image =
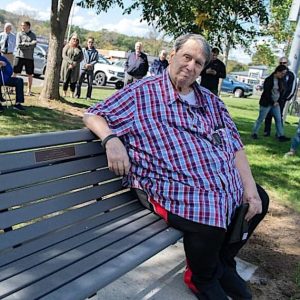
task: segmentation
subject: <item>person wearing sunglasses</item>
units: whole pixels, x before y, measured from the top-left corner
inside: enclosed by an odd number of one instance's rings
[[[62,53],[61,77],[63,84],[63,96],[66,97],[68,88],[70,85],[70,97],[74,99],[76,85],[79,78],[80,72],[80,63],[83,59],[82,49],[80,45],[78,33],[74,32],[71,37],[68,43],[64,47]]]

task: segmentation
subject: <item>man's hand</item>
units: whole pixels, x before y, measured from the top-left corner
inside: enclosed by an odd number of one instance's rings
[[[128,173],[130,166],[129,157],[127,153],[127,151],[125,147],[119,138],[116,137],[109,140],[106,144],[106,153],[108,161],[108,166],[110,170],[114,172],[118,175],[123,175],[128,174]]]
[[[5,67],[6,65],[6,64],[4,61],[0,61],[0,67]]]
[[[256,186],[254,186],[250,189],[251,188],[246,188],[244,189],[243,200],[244,203],[249,203],[249,208],[247,213],[245,217],[246,220],[249,221],[257,214],[260,214],[262,211],[262,203],[258,193],[257,190]]]

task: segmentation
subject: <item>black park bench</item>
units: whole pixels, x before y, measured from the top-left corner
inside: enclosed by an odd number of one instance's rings
[[[168,227],[163,220],[142,206],[133,192],[122,187],[121,179],[108,170],[106,156],[99,140],[87,129],[0,138],[0,299],[15,299],[28,300],[39,299],[64,300],[85,299],[127,272],[178,240],[182,236],[181,232]]]

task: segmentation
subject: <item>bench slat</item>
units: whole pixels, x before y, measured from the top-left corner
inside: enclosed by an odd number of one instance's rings
[[[12,153],[0,155],[0,173],[8,172],[12,169],[25,169],[33,167],[37,167],[41,165],[57,163],[57,162],[69,159],[75,160],[84,157],[97,154],[98,156],[101,152],[101,145],[100,141],[96,142],[66,145],[49,149],[43,149],[31,151],[22,152],[18,153]],[[44,155],[44,158],[37,157],[37,155]],[[102,151],[103,155],[104,153],[103,149]],[[51,151],[53,152],[50,156]]]
[[[52,180],[66,176],[96,169],[97,168],[103,168],[107,166],[107,160],[105,155],[104,155],[83,159],[76,161],[66,162],[59,164],[50,166],[46,166],[31,170],[19,171],[13,173],[5,174],[0,175],[0,192],[10,189],[18,188],[24,186],[44,182],[48,180]]]
[[[17,209],[5,211],[0,214],[0,228],[7,228],[14,225],[31,221],[49,214],[60,212],[64,210],[69,209],[77,205],[88,202],[94,199],[102,197],[108,194],[116,192],[122,189],[122,180],[118,180],[100,186],[96,186],[65,195],[56,197],[40,202]]]
[[[115,211],[98,217],[97,221],[98,221],[97,225],[92,227],[89,223],[85,223],[90,227],[88,229],[68,239],[65,239],[35,253],[18,260],[13,265],[9,264],[4,267],[0,268],[0,281],[16,275],[29,269],[38,266],[64,254],[78,248],[87,243],[119,228],[135,221],[145,216],[150,214],[150,211],[145,210],[139,210],[127,216],[128,210],[126,206],[119,209],[118,214],[123,216],[120,220],[106,225],[102,219],[107,220],[107,218],[111,218],[115,216]],[[138,226],[137,222],[134,226]]]
[[[34,201],[35,200],[45,198],[67,192],[72,190],[81,188],[85,186],[96,184],[102,181],[106,181],[117,177],[107,169],[103,169],[92,172],[85,173],[71,177],[69,177],[58,180],[52,182],[48,182],[20,189],[9,191],[0,195],[0,210],[6,209],[12,207]]]
[[[0,149],[0,153],[35,148],[64,144],[70,143],[74,143],[84,141],[88,141],[96,139],[94,134],[90,130],[86,129],[81,129],[77,130],[72,130],[56,132],[51,132],[40,134],[41,133],[35,134],[24,135],[13,137],[1,138]]]
[[[168,226],[154,215],[150,214],[141,219],[122,227],[118,230],[112,231],[92,241],[51,260],[15,276],[8,279],[1,283],[1,292],[0,296],[4,296],[12,291],[16,291],[21,288],[25,287],[21,292],[23,299],[33,299],[41,296],[59,285],[63,284],[64,279],[67,283],[73,277],[84,273],[98,265],[102,264],[111,258],[121,254],[125,251],[155,234],[165,229]],[[61,273],[58,280],[56,276],[57,272]],[[99,249],[99,244],[102,247]],[[29,284],[31,285],[26,287]]]
[[[59,299],[60,295],[64,295],[64,300],[82,300],[96,293],[100,289],[106,286],[112,282],[136,267],[145,261],[161,251],[170,245],[176,243],[182,236],[181,232],[172,228],[168,228],[139,244],[133,248],[115,258],[100,266],[98,266],[81,276],[49,293],[40,299],[47,300]]]
[[[136,200],[131,192],[127,192],[98,202],[82,208],[79,210],[74,210],[66,212],[64,216],[61,215],[48,219],[42,221],[14,231],[8,232],[4,235],[0,236],[0,250],[9,247],[10,250],[1,255],[0,267],[2,267],[13,261],[20,259],[30,254],[69,238],[100,224],[98,219],[100,214],[103,223],[112,221],[125,214],[143,209],[140,203]],[[22,243],[28,240],[33,240],[17,248],[12,252],[10,248],[17,243]],[[103,212],[113,209],[109,214],[103,214]],[[122,209],[115,208],[123,204]],[[55,230],[62,228],[64,230],[57,231]],[[7,237],[9,237],[9,242],[7,242]],[[131,203],[134,199],[135,201]]]

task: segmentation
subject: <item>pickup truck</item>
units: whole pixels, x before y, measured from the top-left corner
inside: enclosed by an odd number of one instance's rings
[[[226,77],[223,81],[221,87],[221,92],[229,93],[234,94],[234,96],[239,98],[244,97],[246,98],[247,97],[252,95],[253,93],[253,86],[250,85],[243,82],[238,81],[235,79],[231,77]]]

